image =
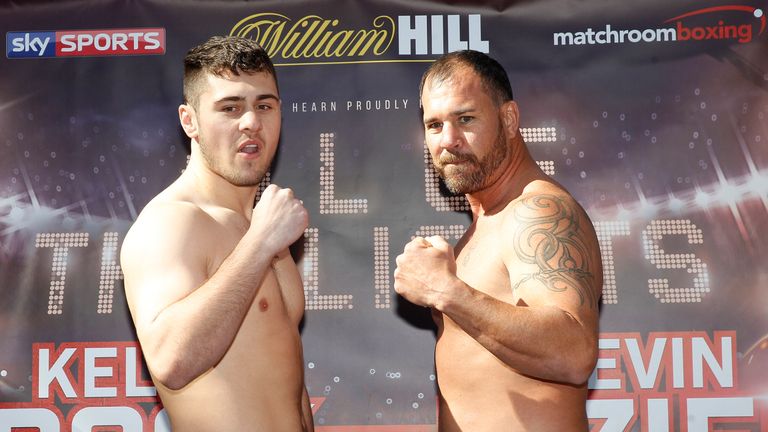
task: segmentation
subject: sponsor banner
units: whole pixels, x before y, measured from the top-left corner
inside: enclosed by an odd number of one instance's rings
[[[747,1],[712,4],[651,0],[643,8],[561,0],[505,6],[477,4],[467,7],[434,2],[338,1],[279,2],[153,1],[151,6],[109,0],[72,14],[79,3],[67,1],[0,9],[0,25],[6,29],[6,57],[0,57],[0,393],[0,430],[79,431],[169,431],[168,420],[148,376],[126,304],[118,256],[125,234],[145,204],[180,174],[187,161],[187,141],[178,124],[183,57],[189,48],[214,35],[234,34],[256,39],[271,55],[277,67],[283,116],[281,142],[272,169],[262,183],[291,187],[310,212],[310,226],[293,252],[303,279],[306,313],[302,328],[306,381],[317,431],[435,432],[436,426],[435,328],[428,311],[405,302],[392,291],[395,259],[412,236],[442,235],[454,244],[471,223],[465,198],[446,195],[424,148],[417,87],[423,70],[442,53],[468,48],[490,53],[508,69],[521,115],[521,134],[541,168],[573,193],[595,224],[604,264],[598,363],[590,379],[587,410],[593,431],[764,431],[768,426],[768,316],[763,299],[767,297],[768,157],[765,147],[768,110],[765,2]],[[16,61],[68,56],[70,61]]]
[[[590,27],[584,31],[568,32],[557,32],[553,34],[553,45],[595,45],[637,43],[683,42],[694,41],[712,41],[737,42],[741,44],[752,42],[754,38],[762,36],[766,26],[766,17],[763,9],[745,5],[727,5],[699,9],[680,14],[663,22],[664,27],[640,29],[623,29],[607,24],[595,30]]]
[[[156,55],[165,53],[165,28],[138,28],[134,29],[60,31],[50,32],[7,32],[6,37],[6,57],[11,58],[39,58],[62,57],[107,56],[140,55]]]
[[[482,15],[476,14],[375,16],[366,28],[351,28],[338,18],[327,18],[317,15],[306,15],[299,18],[292,18],[278,13],[264,12],[248,16],[239,21],[230,31],[231,35],[251,38],[259,42],[277,65],[335,64],[392,62],[427,61],[408,58],[412,56],[437,55],[463,49],[470,49],[488,53],[490,49],[489,41],[482,39]]]

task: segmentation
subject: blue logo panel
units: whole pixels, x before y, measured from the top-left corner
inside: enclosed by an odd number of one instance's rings
[[[55,57],[56,53],[56,32],[8,32],[6,35],[6,54],[7,58],[32,58]]]

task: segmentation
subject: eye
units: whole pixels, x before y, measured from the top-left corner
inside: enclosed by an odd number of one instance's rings
[[[221,111],[227,113],[233,113],[237,111],[238,109],[238,107],[234,105],[226,105],[221,108]]]
[[[470,122],[475,118],[471,116],[460,116],[458,120],[459,120],[460,123],[465,124],[469,123]]]
[[[263,111],[267,111],[273,109],[273,108],[271,105],[267,104],[260,104],[256,107],[260,110]]]
[[[442,128],[442,123],[440,122],[431,122],[424,125],[427,130],[438,130],[438,129]]]

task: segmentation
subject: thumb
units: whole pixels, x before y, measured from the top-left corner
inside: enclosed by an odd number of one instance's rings
[[[280,187],[274,184],[275,183],[270,183],[262,192],[259,200],[260,202],[262,198],[266,201],[274,195],[280,190]]]
[[[446,241],[443,237],[439,236],[430,236],[425,239],[435,248],[439,250],[445,252],[449,252],[453,250],[451,244]]]

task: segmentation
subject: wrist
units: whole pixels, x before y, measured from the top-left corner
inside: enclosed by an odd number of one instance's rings
[[[250,253],[255,259],[269,262],[282,251],[271,241],[270,234],[261,230],[250,229],[243,237],[240,242],[240,245],[251,251]]]
[[[468,297],[472,295],[472,289],[459,278],[454,278],[447,283],[446,283],[441,293],[436,299],[434,303],[433,308],[442,313],[448,313],[457,305],[466,303]]]

